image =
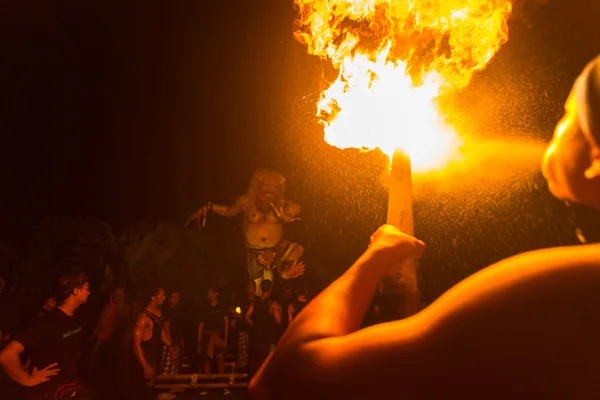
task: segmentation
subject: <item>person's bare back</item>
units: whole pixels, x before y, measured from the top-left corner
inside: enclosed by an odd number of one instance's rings
[[[291,330],[293,334],[284,336],[279,349],[251,382],[250,391],[256,398],[317,399],[343,398],[356,399],[399,393],[408,398],[521,398],[533,395],[537,398],[585,398],[584,394],[600,392],[600,380],[590,370],[600,371],[600,319],[597,315],[600,308],[600,245],[560,248],[522,254],[485,269],[456,286],[422,312],[408,319],[350,332],[346,335],[328,335],[329,328],[343,332],[345,327],[331,321],[318,332]],[[307,306],[299,319],[306,321],[320,319],[322,303],[332,304],[327,295]],[[358,261],[353,268],[365,269],[360,274],[378,271],[368,262]],[[381,258],[371,255],[381,264]],[[290,371],[284,377],[280,371]]]

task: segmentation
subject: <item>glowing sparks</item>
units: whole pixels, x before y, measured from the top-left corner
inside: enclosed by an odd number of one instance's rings
[[[461,141],[457,134],[445,124],[437,109],[436,99],[450,89],[462,88],[469,84],[474,72],[484,68],[507,39],[507,20],[511,11],[510,0],[294,0],[299,12],[296,22],[295,37],[306,46],[310,53],[328,60],[339,72],[337,79],[324,91],[318,105],[318,116],[324,127],[326,142],[341,148],[380,149],[390,156],[397,147],[410,153],[414,169],[423,171],[442,166],[455,156]]]

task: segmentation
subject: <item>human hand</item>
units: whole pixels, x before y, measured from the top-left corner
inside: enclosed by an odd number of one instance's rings
[[[282,220],[282,221],[286,223],[293,222],[301,219],[291,215],[289,215],[281,208],[277,207],[274,203],[271,203],[271,206],[275,212],[278,218]]]
[[[305,270],[305,264],[301,261],[297,260],[291,265],[290,265],[286,273],[286,275],[289,279],[293,279],[298,277],[304,274]]]
[[[185,226],[183,227],[187,227],[188,224],[193,221],[197,221],[198,223],[203,220],[206,216],[208,211],[208,206],[204,206],[199,209],[190,215],[186,221]]]
[[[35,366],[30,374],[30,378],[27,385],[29,387],[33,387],[50,380],[50,377],[57,375],[60,370],[57,367],[58,363],[54,363],[49,365],[44,368],[39,370]]]
[[[144,378],[146,381],[150,381],[153,380],[156,374],[156,372],[152,367],[148,366],[143,369]]]
[[[370,250],[383,255],[391,261],[402,261],[411,258],[417,259],[421,257],[425,248],[425,243],[409,235],[403,233],[392,225],[383,225],[370,237]]]

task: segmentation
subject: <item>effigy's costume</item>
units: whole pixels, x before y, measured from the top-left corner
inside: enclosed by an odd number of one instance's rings
[[[208,210],[223,216],[229,217],[244,213],[244,234],[246,253],[246,265],[249,278],[255,281],[257,285],[257,294],[260,295],[260,283],[265,279],[276,281],[280,279],[293,279],[301,275],[304,271],[303,266],[299,261],[303,253],[303,249],[301,245],[289,241],[283,238],[283,228],[284,224],[295,221],[300,209],[299,205],[284,198],[286,178],[278,172],[266,169],[258,169],[253,175],[247,193],[237,198],[234,204],[229,206],[218,205],[210,203],[190,216],[188,223],[192,220],[202,220],[203,226]]]

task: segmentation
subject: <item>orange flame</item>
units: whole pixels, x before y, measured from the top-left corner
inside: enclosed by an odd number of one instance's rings
[[[465,88],[475,72],[485,67],[508,38],[507,20],[512,10],[511,0],[294,0],[298,10],[294,33],[297,40],[306,45],[310,53],[330,61],[339,72],[337,79],[322,93],[317,114],[325,129],[325,141],[340,148],[359,148],[366,151],[379,148],[390,157],[395,149],[399,148],[409,153],[416,171],[424,171],[444,166],[455,154],[462,142],[456,132],[446,125],[438,110],[436,99],[447,90]]]

